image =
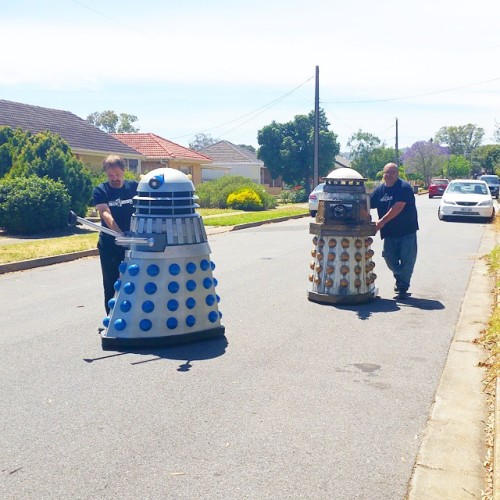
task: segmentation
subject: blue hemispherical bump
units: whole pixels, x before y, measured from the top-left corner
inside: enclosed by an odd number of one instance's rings
[[[180,287],[178,283],[174,281],[173,281],[168,284],[168,291],[173,294],[177,293],[179,291]]]
[[[196,282],[193,280],[189,280],[186,282],[186,286],[187,290],[192,292],[193,291],[197,288]]]
[[[140,329],[143,331],[148,331],[152,328],[152,324],[151,320],[147,319],[142,319],[139,324]]]
[[[222,318],[222,314],[219,310],[219,318]]]
[[[192,315],[188,315],[186,318],[186,325],[190,327],[194,326],[196,322],[196,318]]]
[[[114,321],[114,328],[119,331],[123,331],[126,327],[126,322],[124,319],[120,318]]]
[[[109,326],[110,318],[111,317],[105,317],[103,320],[103,325],[107,328]]]
[[[153,311],[155,307],[153,302],[148,300],[143,302],[142,307],[143,312],[148,313],[149,313]]]
[[[149,276],[153,276],[153,277],[158,275],[160,271],[160,267],[155,264],[150,264],[147,269],[147,273]]]
[[[209,296],[208,294],[205,301],[208,306],[212,306],[216,301],[216,300],[215,296],[210,294]]]
[[[218,304],[220,301],[220,296],[216,294],[216,299]]]
[[[155,294],[157,290],[157,286],[156,284],[152,282],[147,282],[144,288],[145,293],[146,293],[149,295]]]
[[[190,263],[186,264],[186,270],[188,274],[194,274],[196,271],[196,264],[192,262],[188,262]]]
[[[215,270],[215,266],[216,267],[214,262],[212,261],[211,260],[210,264],[212,271]]]
[[[140,270],[139,265],[135,264],[133,264],[129,266],[128,271],[131,276],[136,276],[138,275]]]
[[[213,281],[215,288],[218,284],[218,280],[215,278],[213,278]]]
[[[186,307],[189,309],[193,309],[196,305],[196,301],[193,297],[189,297],[186,301]]]
[[[121,280],[117,280],[114,284],[114,289],[117,291],[119,291],[121,287],[121,283],[122,284]]]
[[[122,261],[119,266],[119,272],[123,274],[126,272],[127,268],[127,264],[123,261]]]
[[[169,273],[174,276],[178,275],[180,272],[180,266],[176,263],[174,263],[169,266]]]
[[[124,289],[125,293],[130,294],[134,293],[135,289],[135,285],[131,282],[127,282],[124,286]]]
[[[203,283],[204,288],[207,289],[211,288],[213,281],[212,283],[212,279],[207,277],[208,278],[204,278]]]
[[[210,262],[206,259],[202,259],[200,263],[200,267],[202,271],[207,271],[210,267]]]
[[[120,310],[123,312],[127,312],[131,310],[132,305],[130,301],[126,300],[125,300],[121,302],[120,306]]]
[[[215,311],[211,311],[208,316],[209,321],[213,323],[215,323],[219,318],[219,316],[217,312]]]
[[[108,303],[109,308],[112,309],[114,308],[116,303],[116,299],[114,298],[113,298],[109,300]]]
[[[175,311],[178,309],[179,305],[178,301],[174,299],[172,299],[168,301],[167,305],[167,309],[170,311]]]
[[[172,329],[170,330],[177,328],[178,324],[178,320],[176,318],[172,317],[166,321],[166,324],[167,328]]]

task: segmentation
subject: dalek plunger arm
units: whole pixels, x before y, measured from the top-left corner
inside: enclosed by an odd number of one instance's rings
[[[115,237],[116,244],[123,246],[129,246],[132,244],[140,245],[144,245],[152,247],[154,244],[154,238],[138,238],[130,236],[124,236],[113,230],[98,224],[92,222],[78,216],[73,211],[69,211],[68,216],[68,226],[74,226],[78,223],[91,227],[101,232],[103,232],[112,236]]]

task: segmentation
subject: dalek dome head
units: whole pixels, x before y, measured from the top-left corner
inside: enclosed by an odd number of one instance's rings
[[[190,178],[185,174],[178,170],[170,168],[159,168],[151,171],[142,177],[138,186],[138,193],[134,198],[134,204],[136,211],[133,217],[148,216],[152,217],[179,216],[194,216],[199,205],[195,202],[199,199],[195,194],[195,188]]]
[[[170,168],[159,168],[151,171],[144,175],[139,182],[138,191],[143,192],[147,192],[149,191],[157,193],[166,192],[185,192],[187,191],[194,192],[195,190],[193,183],[187,175],[178,170]]]

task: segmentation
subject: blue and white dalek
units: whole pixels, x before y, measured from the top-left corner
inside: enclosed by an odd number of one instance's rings
[[[120,275],[115,284],[116,295],[109,301],[110,312],[103,322],[105,328],[101,333],[103,350],[121,350],[166,346],[224,336],[225,329],[221,324],[221,314],[218,309],[219,297],[216,293],[217,280],[213,276],[215,265],[210,258],[210,250],[202,218],[196,211],[197,206],[194,186],[189,177],[176,169],[162,168],[151,171],[142,178],[138,186],[138,193],[134,198],[135,213],[132,217],[130,235],[124,236],[114,233],[116,243],[128,248],[124,260],[119,267]],[[83,223],[89,222],[78,218]]]

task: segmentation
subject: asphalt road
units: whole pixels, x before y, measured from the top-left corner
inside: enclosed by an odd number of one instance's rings
[[[393,282],[381,256],[378,235],[374,246],[380,298],[370,304],[338,307],[315,304],[306,300],[312,235],[308,234],[308,218],[210,236],[226,339],[142,353],[124,354],[102,352],[97,332],[103,313],[99,265],[96,257],[0,276],[2,315],[0,342],[0,496],[6,499],[63,498],[276,499],[280,498],[349,499],[403,499],[460,310],[461,304],[484,229],[484,224],[439,222],[436,214],[439,201],[419,197],[419,255],[409,300],[404,303],[393,300]]]

